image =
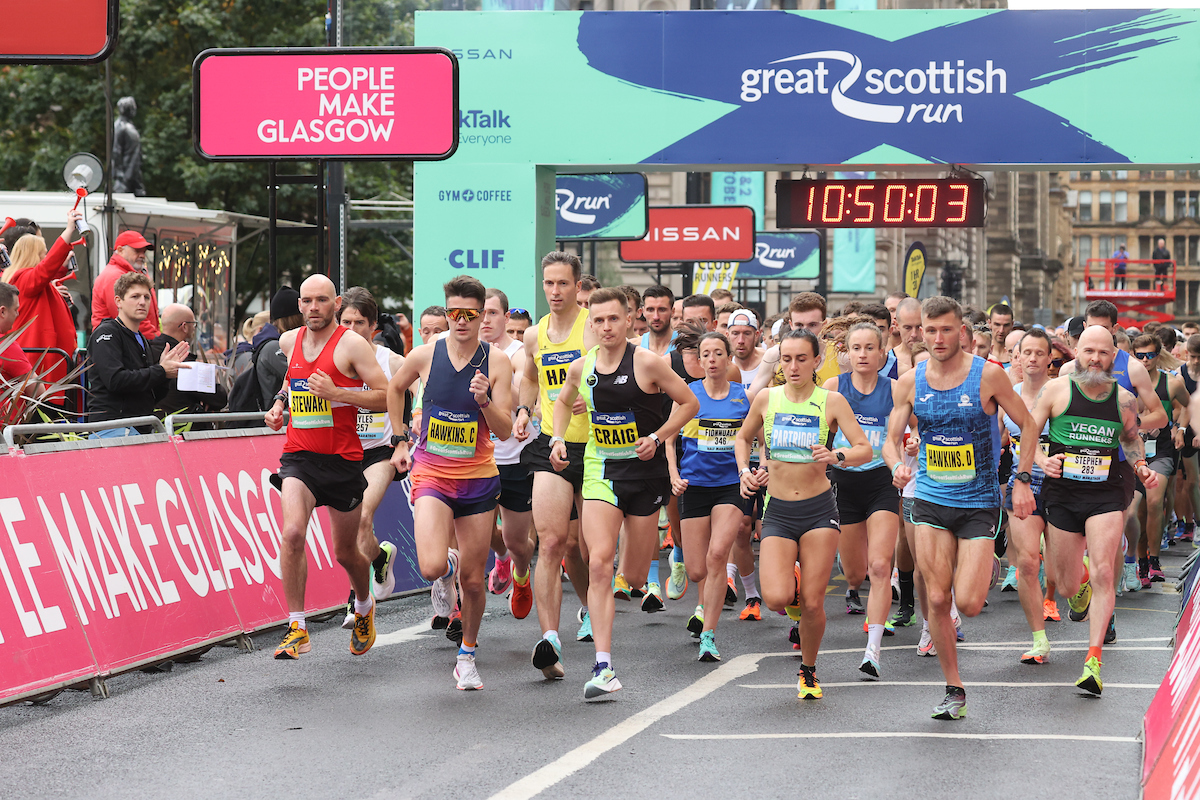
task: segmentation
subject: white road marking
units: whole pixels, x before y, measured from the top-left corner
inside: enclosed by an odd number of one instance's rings
[[[821,682],[822,687],[909,686],[945,686],[945,681],[876,681],[862,680],[849,682]],[[1064,682],[1001,682],[985,681],[973,682],[969,681],[964,683],[964,687],[995,687],[1018,688],[1057,687],[1069,688],[1074,687],[1074,683]],[[1105,682],[1104,689],[1136,689],[1157,690],[1160,684],[1123,683]],[[737,688],[750,689],[795,689],[795,682],[784,684],[739,684]]]
[[[412,641],[424,638],[424,634],[428,634],[433,632],[428,622],[418,624],[389,633],[377,635],[373,648],[384,647]]]
[[[1174,616],[1178,616],[1178,612],[1173,610],[1154,609],[1150,608],[1132,607],[1118,607],[1114,607],[1114,610],[1133,611],[1142,611],[1149,612],[1170,614]]]
[[[665,738],[684,740],[741,740],[764,739],[827,739],[874,738],[928,738],[951,739],[997,740],[1043,740],[1133,743],[1140,744],[1140,739],[1135,737],[1084,735],[1028,734],[948,733],[921,731],[909,732],[863,732],[796,733],[746,734],[659,734]]]

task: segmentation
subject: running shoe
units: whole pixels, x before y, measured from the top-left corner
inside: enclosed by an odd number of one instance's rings
[[[474,654],[464,653],[458,653],[454,675],[459,690],[478,690],[484,687],[476,666]]]
[[[805,667],[802,663],[798,677],[797,689],[798,693],[798,698],[805,700],[817,700],[822,699],[823,695],[819,682],[816,677],[814,668]]]
[[[693,638],[699,638],[703,629],[704,619],[704,613],[703,606],[698,605],[695,609],[694,614],[688,619],[686,627],[691,634]]]
[[[965,692],[947,687],[946,697],[932,712],[931,718],[941,720],[958,720],[965,717],[967,708]]]
[[[1115,643],[1117,640],[1117,635],[1115,627],[1115,612],[1110,618],[1105,634],[1103,642],[1106,645]]]
[[[1070,620],[1076,622],[1080,622],[1087,619],[1092,595],[1092,589],[1090,579],[1082,584],[1078,592],[1066,601],[1070,610],[1068,615]]]
[[[955,627],[956,635],[956,641],[961,642],[965,641],[965,636],[962,627],[961,617],[957,616],[953,616],[952,621]]]
[[[582,615],[582,621],[577,632],[577,642],[593,642],[593,637],[590,613],[584,612]]]
[[[300,627],[298,622],[292,622],[288,628],[283,639],[274,652],[274,658],[280,660],[290,659],[294,660],[298,658],[300,654],[310,652],[311,644],[307,630]]]
[[[1165,582],[1165,576],[1161,568],[1160,563],[1156,557],[1150,561],[1148,572],[1148,575],[1150,582]]]
[[[667,591],[667,597],[673,600],[677,600],[683,597],[689,586],[686,567],[683,563],[677,563],[674,559],[674,550],[668,555],[668,562],[670,566],[670,576],[668,580]]]
[[[352,630],[349,648],[352,655],[363,655],[372,647],[376,639],[376,629],[374,623],[375,604],[373,601],[370,610],[365,614],[355,614],[355,620]]]
[[[459,565],[459,552],[451,548],[448,552],[448,557],[451,567],[451,574],[434,580],[430,588],[430,595],[435,615],[443,617],[451,617],[458,600],[456,581]]]
[[[701,662],[719,662],[721,658],[715,644],[715,635],[714,631],[703,631],[700,637],[700,647],[698,659]]]
[[[618,573],[614,576],[613,583],[613,590],[614,598],[629,601],[632,593],[631,587],[623,574]]]
[[[801,639],[798,625],[793,625],[789,631],[788,638],[793,647],[793,650],[801,650]]]
[[[857,590],[852,589],[848,589],[845,594],[846,604],[846,613],[853,615],[862,615],[866,613],[865,608],[862,603]]]
[[[675,546],[674,540],[669,528],[664,529],[660,527],[660,550],[672,550]]]
[[[1017,591],[1018,576],[1017,567],[1010,565],[1005,576],[1000,585],[1000,592],[1013,592]]]
[[[593,676],[585,685],[585,700],[601,699],[618,691],[623,687],[607,663],[602,664],[596,663],[593,668]]]
[[[513,581],[511,555],[503,558],[497,558],[488,578],[488,590],[495,595],[502,595],[507,592]]]
[[[663,610],[664,606],[661,588],[659,583],[655,582],[647,583],[643,600],[641,604],[642,611],[649,613],[654,613]]]
[[[540,670],[546,678],[551,679],[563,678],[565,674],[561,658],[561,645],[556,636],[554,639],[543,638],[536,644],[532,656],[532,663],[534,667]]]
[[[355,596],[353,589],[351,588],[345,609],[345,614],[341,626],[343,629],[350,630],[353,628],[355,620],[354,608]]]
[[[527,617],[533,607],[533,596],[531,584],[531,575],[527,573],[524,585],[513,578],[509,599],[510,611],[515,619],[523,619]]]
[[[865,653],[859,668],[860,672],[874,679],[879,679],[881,675],[879,662],[880,656],[879,650],[874,648],[868,648]]]
[[[631,586],[630,595],[632,599],[639,599],[643,598],[646,593],[647,585],[643,584],[641,588],[635,588]]]
[[[1186,534],[1186,525],[1185,521],[1181,519],[1177,519],[1175,522],[1176,527],[1175,538],[1185,541],[1189,541],[1191,538],[1185,538]]]
[[[1138,570],[1139,578],[1139,585],[1142,590],[1148,590],[1151,586],[1151,581],[1149,575],[1149,566],[1148,562],[1140,562]]]
[[[890,620],[884,623],[884,629],[883,636],[895,636],[895,627]],[[863,627],[863,632],[869,634],[869,624],[867,620],[864,620]]]
[[[1023,654],[1019,661],[1024,664],[1044,664],[1047,660],[1051,649],[1050,644],[1048,639],[1044,638],[1040,641],[1036,641],[1031,649]]]
[[[1039,584],[1043,592],[1046,590],[1045,564],[1044,557],[1039,558]]]
[[[1101,696],[1103,685],[1100,675],[1100,670],[1102,662],[1093,655],[1085,661],[1084,669],[1082,675],[1075,683],[1076,686],[1097,696]]]
[[[431,630],[443,630],[447,628],[449,622],[449,618],[445,616],[434,615],[431,620]]]
[[[801,602],[800,592],[801,572],[799,564],[794,564],[795,592],[793,602],[785,607],[785,614],[794,621],[798,621],[801,616]]]
[[[746,600],[745,606],[738,618],[744,621],[761,621],[761,599],[757,597],[751,597]]]
[[[1061,621],[1061,616],[1055,599],[1046,599],[1043,603],[1043,611],[1044,621]]]
[[[727,576],[727,580],[726,591],[724,600],[724,604],[731,607],[736,605],[738,597],[737,590],[733,578]]]
[[[386,600],[394,592],[396,580],[394,573],[394,566],[398,551],[395,545],[387,541],[379,543],[380,552],[385,556],[383,564],[378,566],[373,564],[372,573],[372,583],[371,590],[375,600]]]
[[[1002,566],[999,557],[993,553],[992,571],[989,586],[989,590],[997,585],[1001,581]]]
[[[899,573],[897,568],[894,567],[891,577],[891,581],[892,603],[899,603],[900,599]]]
[[[448,624],[445,633],[446,638],[457,645],[461,646],[463,638],[461,612],[456,608],[450,616]]]
[[[1125,562],[1123,569],[1122,581],[1126,592],[1137,592],[1141,587],[1140,581],[1137,572],[1137,564],[1130,562]]]
[[[925,657],[936,657],[937,653],[930,631],[926,628],[923,628],[917,649],[917,655]]]
[[[908,627],[913,625],[915,620],[915,606],[901,605],[893,614],[888,623],[895,627]]]

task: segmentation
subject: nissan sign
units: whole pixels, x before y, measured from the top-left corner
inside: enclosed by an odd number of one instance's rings
[[[649,230],[644,238],[634,241],[623,241],[620,245],[620,259],[626,262],[701,261],[747,261],[755,256],[755,216],[752,208],[744,206],[678,206],[649,208]]]

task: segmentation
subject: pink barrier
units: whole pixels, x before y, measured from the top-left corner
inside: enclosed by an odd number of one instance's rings
[[[1143,725],[1144,753],[1143,776],[1143,796],[1148,798],[1171,797],[1195,797],[1200,790],[1200,740],[1200,623],[1200,592],[1193,592],[1181,617],[1176,633],[1176,649],[1168,670],[1145,715]]]
[[[0,455],[0,524],[0,702],[6,702],[157,661],[225,639],[280,624],[287,617],[279,566],[281,499],[267,478],[277,468],[283,437],[265,436],[184,442],[180,441],[33,455]],[[309,522],[306,612],[315,613],[342,606],[348,593],[348,579],[334,558],[329,516],[322,508]]]

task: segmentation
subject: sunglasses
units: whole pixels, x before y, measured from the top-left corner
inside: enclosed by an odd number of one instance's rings
[[[479,310],[468,308],[446,308],[446,315],[449,319],[456,322],[462,320],[469,322],[473,321],[480,317],[481,313]]]
[[[1057,359],[1052,359],[1050,363],[1053,367],[1057,368],[1061,368],[1065,362],[1065,360],[1060,358],[1055,358]]]
[[[1139,352],[1134,354],[1137,359],[1145,361],[1153,360],[1158,354],[1156,353],[1145,353]]]
[[[529,313],[527,309],[521,308],[510,308],[507,316],[520,315],[528,315]]]

